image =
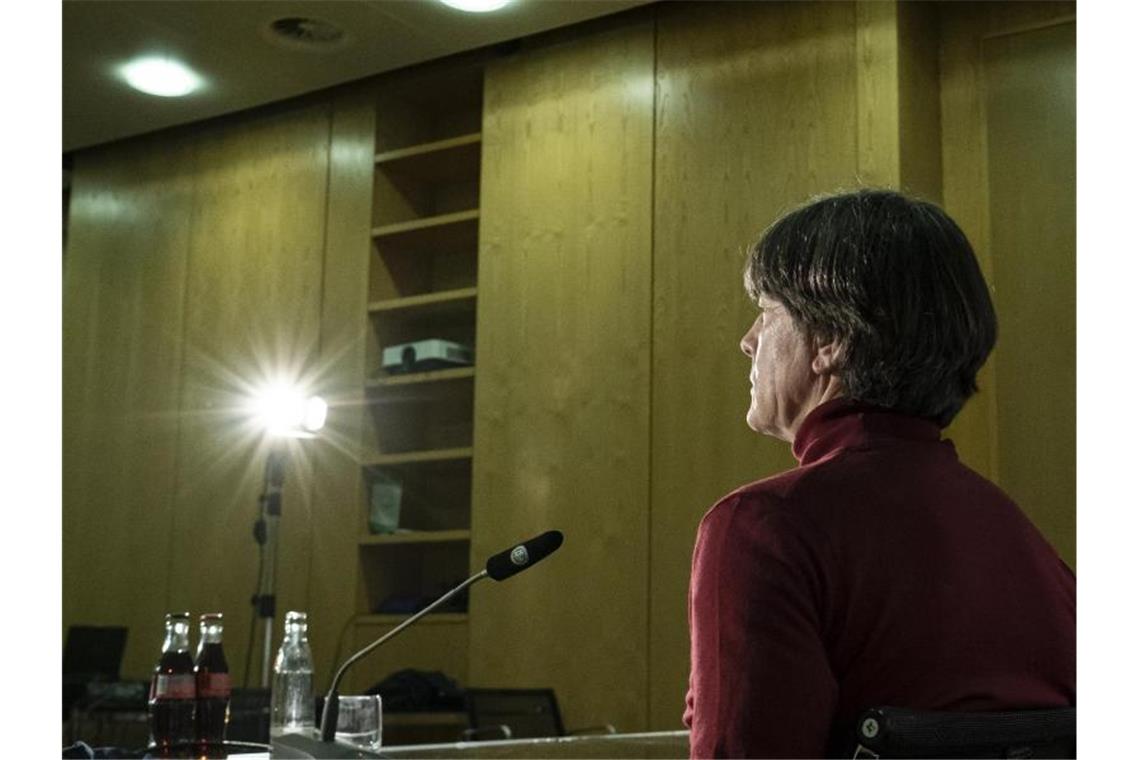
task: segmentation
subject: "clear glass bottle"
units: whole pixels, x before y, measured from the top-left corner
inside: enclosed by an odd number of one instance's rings
[[[313,689],[313,660],[307,637],[307,616],[305,612],[289,611],[285,619],[285,637],[275,661],[272,688],[272,703],[270,729],[271,738],[287,733],[310,733],[315,731],[316,725]]]

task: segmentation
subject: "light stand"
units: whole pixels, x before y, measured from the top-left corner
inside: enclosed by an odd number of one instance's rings
[[[255,618],[263,623],[263,643],[261,677],[261,688],[268,688],[269,684],[276,599],[276,566],[286,454],[282,447],[275,445],[269,451],[266,462],[262,493],[259,498],[260,515],[254,526],[254,537],[261,551],[257,592],[251,600],[255,610]]]
[[[264,625],[260,687],[269,688],[273,632],[276,603],[276,573],[284,472],[287,459],[287,438],[312,438],[325,424],[328,409],[326,401],[317,396],[305,397],[295,389],[279,384],[265,390],[254,402],[251,409],[267,432],[278,439],[271,444],[266,460],[262,492],[259,498],[260,513],[253,530],[260,556],[257,590],[251,600],[254,610],[251,620],[250,636],[246,654],[245,681],[248,686],[250,664],[258,620]]]

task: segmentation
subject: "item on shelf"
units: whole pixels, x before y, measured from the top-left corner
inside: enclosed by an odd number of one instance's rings
[[[382,369],[391,374],[398,374],[454,367],[471,366],[474,362],[474,350],[469,346],[441,339],[428,339],[385,347],[382,352]]]
[[[402,493],[402,483],[394,477],[383,473],[376,473],[371,477],[370,488],[370,504],[369,527],[372,534],[388,534],[396,532],[399,524]]]

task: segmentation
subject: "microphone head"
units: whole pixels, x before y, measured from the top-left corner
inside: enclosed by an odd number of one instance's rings
[[[502,581],[537,563],[557,550],[563,544],[563,533],[553,529],[538,536],[497,554],[488,559],[486,566],[488,576],[497,581]]]

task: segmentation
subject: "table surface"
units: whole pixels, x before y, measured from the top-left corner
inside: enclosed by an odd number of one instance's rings
[[[319,741],[293,735],[274,740],[272,757],[292,758],[471,758],[689,758],[689,733],[684,731],[624,734],[585,735],[547,738],[384,747],[377,752],[360,750],[340,742],[322,745]]]

